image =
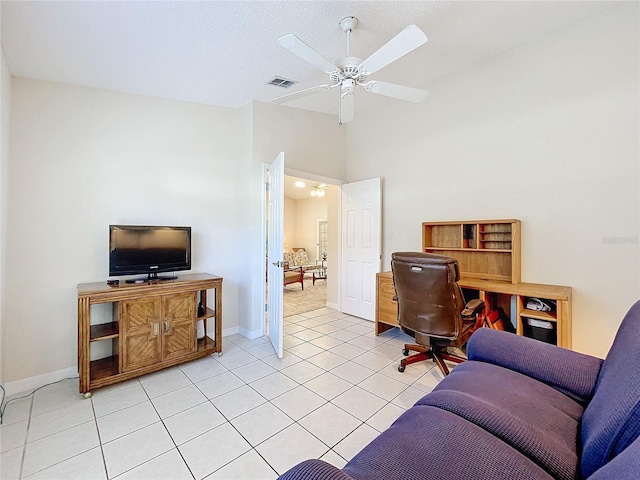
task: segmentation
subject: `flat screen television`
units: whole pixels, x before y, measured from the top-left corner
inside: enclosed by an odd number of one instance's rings
[[[168,280],[178,278],[174,276],[159,276],[158,273],[187,270],[191,269],[191,227],[166,226],[109,225],[109,275],[113,276],[147,274],[146,280]],[[126,280],[131,283],[142,279]]]

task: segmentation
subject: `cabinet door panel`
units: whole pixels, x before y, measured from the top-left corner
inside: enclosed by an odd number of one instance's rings
[[[121,340],[120,371],[125,372],[157,363],[161,360],[161,338],[160,297],[153,297],[144,299],[120,302],[120,336]]]
[[[195,352],[197,347],[195,320],[197,315],[196,306],[196,292],[163,297],[162,301],[163,323],[163,359],[167,360],[175,358]]]

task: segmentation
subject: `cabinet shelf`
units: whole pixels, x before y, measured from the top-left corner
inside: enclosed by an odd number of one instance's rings
[[[532,318],[545,321],[555,322],[557,321],[556,314],[552,312],[545,312],[527,309],[523,309],[520,314],[521,317]]]
[[[497,280],[508,281],[515,284],[520,282],[520,221],[513,219],[499,219],[495,220],[467,221],[422,222],[422,251],[429,253],[435,253],[453,257],[457,259],[461,276]]]
[[[92,342],[102,340],[106,340],[116,338],[119,336],[118,322],[110,322],[108,323],[93,325],[90,328],[90,341]]]
[[[203,320],[209,318],[214,318],[216,315],[215,310],[212,309],[207,307],[204,314],[197,317],[197,320]]]
[[[96,360],[90,362],[90,376],[91,382],[98,382],[104,379],[117,375],[119,366],[119,355],[114,355],[112,356]]]

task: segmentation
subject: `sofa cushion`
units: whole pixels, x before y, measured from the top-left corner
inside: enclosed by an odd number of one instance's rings
[[[616,456],[637,439],[640,433],[640,302],[636,302],[629,311],[623,320],[610,350],[603,364],[597,381],[594,397],[584,412],[581,434],[583,448],[582,463],[582,471],[584,478],[588,477]]]
[[[344,473],[356,479],[365,480],[416,479],[433,479],[454,478],[464,480],[548,479],[552,478],[533,462],[508,445],[476,425],[450,412],[429,406],[415,406],[406,412],[394,422],[392,426],[376,438],[343,468]]]
[[[543,468],[554,477],[562,479],[576,479],[579,461],[577,443],[579,424],[583,409],[580,404],[553,388],[519,373],[492,364],[470,361],[456,367],[434,390],[431,394],[418,401],[417,405],[428,405],[444,409],[464,418],[504,441]]]

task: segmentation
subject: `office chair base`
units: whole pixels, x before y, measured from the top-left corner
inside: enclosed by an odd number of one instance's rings
[[[405,371],[406,366],[414,363],[431,359],[434,361],[440,370],[445,376],[449,374],[449,370],[445,362],[445,360],[455,363],[461,363],[467,360],[465,358],[448,353],[446,347],[441,347],[433,346],[429,348],[413,344],[407,344],[403,350],[403,355],[408,355],[410,350],[418,352],[414,355],[409,356],[406,358],[401,360],[398,370],[401,373]]]

